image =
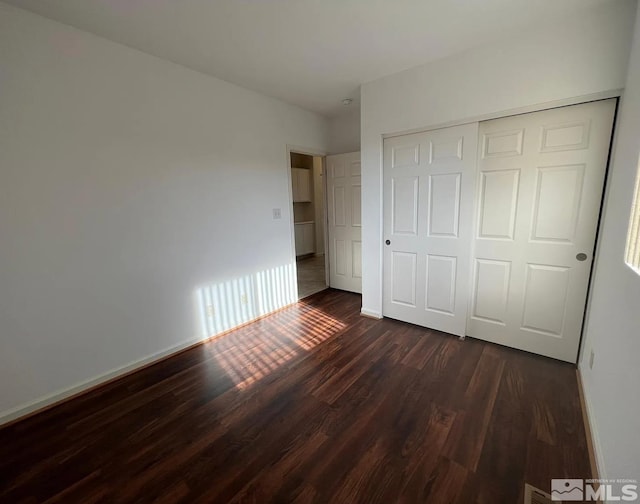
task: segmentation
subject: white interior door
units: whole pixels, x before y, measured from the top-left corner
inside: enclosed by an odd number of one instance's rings
[[[360,293],[362,289],[361,250],[361,164],[359,152],[327,156],[327,189],[328,211],[329,269],[329,286],[335,288]]]
[[[473,284],[467,331],[470,336],[571,362],[576,361],[584,311],[615,108],[614,99],[482,122],[480,126],[476,219],[474,233]]]
[[[383,315],[458,335],[464,335],[467,316],[472,235],[472,221],[478,130],[478,124],[474,123],[450,128],[386,139],[384,143],[384,174],[383,187],[384,209],[384,270]]]

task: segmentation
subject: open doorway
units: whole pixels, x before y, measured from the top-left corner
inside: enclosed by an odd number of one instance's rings
[[[303,298],[327,288],[326,275],[325,240],[325,202],[323,173],[324,157],[295,152],[290,152],[290,163],[292,187],[292,199],[294,223],[295,249],[297,268],[297,280],[299,299]]]

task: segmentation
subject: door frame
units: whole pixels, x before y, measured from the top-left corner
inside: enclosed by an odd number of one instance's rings
[[[580,360],[583,347],[584,332],[588,323],[590,302],[596,262],[599,258],[601,228],[604,209],[608,196],[611,159],[614,143],[617,136],[617,126],[619,106],[623,95],[623,89],[617,89],[531,105],[473,117],[395,133],[383,134],[381,144],[381,186],[380,197],[381,219],[385,212],[384,203],[384,165],[382,161],[384,153],[384,139],[432,131],[465,124],[481,122],[565,107],[610,99],[616,99],[616,104],[608,155],[599,210],[593,253],[593,259],[590,270],[583,317],[576,359],[576,365]],[[381,317],[385,318],[384,307],[382,301],[384,293],[384,239],[385,233],[384,222],[381,222],[380,257],[381,289],[380,293],[381,305]],[[474,182],[474,217],[477,204],[477,178]],[[467,310],[470,310],[471,297],[469,297]],[[468,274],[473,275],[472,268]],[[473,278],[469,278],[470,283]]]
[[[612,90],[545,102],[541,102],[536,104],[521,107],[517,107],[496,112],[482,114],[440,123],[404,130],[390,132],[381,135],[382,139],[407,135],[417,133],[425,132],[476,122],[480,122],[507,117],[558,108],[614,98],[622,98],[625,90],[621,88]]]
[[[322,158],[322,165],[323,205],[324,211],[323,222],[325,269],[325,282],[328,287],[329,283],[329,262],[327,244],[327,207],[326,174],[326,159],[327,153],[323,150],[287,144],[286,147],[288,195],[288,201],[291,209],[289,223],[290,229],[291,251],[296,279],[296,299],[300,299],[297,290],[297,277],[298,277],[296,256],[295,243],[295,224],[293,210],[293,197],[291,156],[291,152],[310,156]]]

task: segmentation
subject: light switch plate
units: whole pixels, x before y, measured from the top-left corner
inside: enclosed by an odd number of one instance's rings
[[[273,218],[274,220],[281,219],[281,209],[279,208],[274,208],[273,211]]]

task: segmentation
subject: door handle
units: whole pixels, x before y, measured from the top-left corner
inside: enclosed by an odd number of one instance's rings
[[[585,261],[587,258],[587,254],[583,253],[579,253],[576,255],[576,259],[579,261]]]
[[[385,242],[386,245],[390,245],[391,243],[391,242],[388,238]]]

